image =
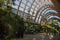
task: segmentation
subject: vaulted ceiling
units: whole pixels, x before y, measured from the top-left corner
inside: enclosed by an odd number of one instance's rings
[[[52,16],[50,14],[58,16],[59,18],[60,16],[60,0],[25,0],[25,3],[24,0],[20,0],[20,4],[19,2],[20,5],[17,5],[21,7],[19,8],[17,8],[23,12],[21,13],[24,18],[24,12],[27,12],[25,13],[30,14],[30,17],[31,15],[34,19],[34,22],[40,22],[43,15],[44,15],[48,14],[48,17],[49,15]],[[47,13],[51,13],[49,14]],[[22,8],[22,9],[21,10],[21,8]],[[45,13],[46,13],[47,14],[45,14]],[[55,14],[56,13],[58,14]]]

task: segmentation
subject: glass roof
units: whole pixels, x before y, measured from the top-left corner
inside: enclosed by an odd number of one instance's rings
[[[52,4],[51,0],[19,0],[21,1],[17,0],[15,1],[15,5],[12,5],[13,8],[17,9],[20,2],[20,5],[19,10],[22,11],[21,15],[22,14],[24,14],[23,12],[25,12],[25,13],[30,14],[30,15],[34,20],[34,22],[37,22],[37,20],[40,20],[40,16],[44,14],[46,14],[50,12],[58,13],[56,12],[58,11],[53,10],[52,7],[54,7],[53,2]]]

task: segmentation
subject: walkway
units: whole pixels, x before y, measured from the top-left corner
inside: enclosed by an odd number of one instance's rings
[[[44,33],[38,33],[40,34],[30,35],[24,35],[24,38],[22,39],[13,39],[16,40],[49,40],[49,37]]]

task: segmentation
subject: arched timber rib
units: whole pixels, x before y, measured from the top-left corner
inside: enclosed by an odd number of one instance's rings
[[[38,14],[41,9],[42,8],[46,6],[48,6],[52,7],[54,6],[46,5],[42,4],[38,10],[37,10],[34,21],[35,22]]]
[[[55,18],[60,19],[60,17],[56,16],[51,16],[47,19],[49,20],[53,18]]]
[[[22,16],[24,17],[24,12],[25,12],[28,1],[29,0],[26,0],[26,3],[22,12]]]
[[[34,8],[32,12],[32,16],[33,16],[35,9],[39,3],[41,1],[39,0],[38,1],[38,3],[34,2],[37,4],[34,6]]]
[[[36,1],[34,0],[32,0],[32,4],[31,2],[30,7],[28,10],[28,13],[30,13],[30,11],[34,2]]]
[[[22,0],[19,0],[19,3],[16,13],[18,16],[18,13]]]
[[[47,8],[44,10],[43,10],[40,12],[41,14],[40,13],[37,21],[39,22],[39,20],[40,16],[44,16],[44,13],[43,13]],[[49,9],[51,9],[50,7]]]

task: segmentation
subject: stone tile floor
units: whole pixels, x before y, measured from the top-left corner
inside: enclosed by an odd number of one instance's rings
[[[48,35],[47,35],[44,33],[38,33],[40,34],[28,35],[24,35],[24,38],[22,39],[21,38],[17,39],[11,39],[13,40],[50,40]]]
[[[44,33],[40,33],[36,34],[33,34],[35,35],[29,34],[25,34],[23,39],[19,38],[20,39],[11,39],[14,40],[60,40],[60,35],[57,35],[53,37],[53,35],[48,36],[48,34]]]

